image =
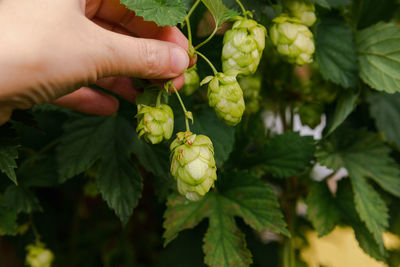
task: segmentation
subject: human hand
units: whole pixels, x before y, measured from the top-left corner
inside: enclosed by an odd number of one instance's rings
[[[87,87],[77,88],[94,83],[119,95],[132,102],[136,93],[128,78],[113,76],[122,76],[152,79],[174,79],[175,86],[179,88],[183,83],[183,73],[189,65],[189,58],[187,54],[188,41],[176,27],[158,27],[154,22],[145,22],[121,5],[118,0],[37,0],[33,1],[11,0],[1,0],[0,5],[0,25],[4,25],[0,39],[0,124],[7,121],[13,109],[24,109],[47,102],[53,102],[58,105],[88,113],[103,115],[111,115],[118,110],[118,101],[112,96]]]

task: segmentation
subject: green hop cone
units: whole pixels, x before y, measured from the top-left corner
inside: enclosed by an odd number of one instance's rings
[[[50,267],[54,259],[54,254],[50,250],[45,248],[45,245],[41,243],[34,244],[36,245],[31,244],[26,247],[26,249],[28,252],[26,256],[26,265],[30,266],[31,267]]]
[[[184,74],[184,85],[181,90],[184,94],[188,96],[194,93],[200,86],[200,79],[195,66],[193,66],[185,71]]]
[[[143,136],[146,142],[151,142],[149,143],[156,144],[162,142],[164,139],[167,140],[171,138],[173,132],[174,124],[174,118],[172,109],[168,105],[162,104],[158,107],[153,107],[141,104],[137,105],[138,111],[136,116],[138,120],[138,124],[136,130],[139,134],[139,138]]]
[[[305,26],[285,16],[281,16],[274,19],[274,24],[271,28],[270,33],[272,42],[276,46],[279,53],[287,57],[288,61],[296,64],[301,65],[313,62],[312,56],[315,50],[312,32]]]
[[[243,113],[245,109],[245,102],[244,102],[242,89],[237,81],[235,72],[233,71],[227,73],[217,73],[216,76],[209,76],[204,79],[201,84],[209,83],[208,87],[208,91],[209,105],[213,107],[218,117],[228,125],[233,126],[237,125],[241,120]]]
[[[217,179],[213,145],[210,139],[204,135],[197,135],[187,131],[188,132],[179,132],[176,139],[172,143],[170,146],[171,154],[171,174],[177,182],[177,186],[179,193],[183,195],[188,199],[194,201],[200,200],[210,189],[214,185],[214,181]]]
[[[261,85],[262,81],[261,82],[261,77],[260,75],[257,75],[253,76],[243,76],[238,78],[238,81],[240,86],[243,91],[244,98],[246,106],[246,112],[249,113],[256,113],[259,109],[259,105]]]
[[[299,109],[298,113],[300,117],[300,119],[303,125],[306,125],[313,129],[317,127],[321,122],[321,117],[324,112],[324,106],[320,104],[314,103],[306,103],[308,104],[303,104]]]
[[[305,25],[310,27],[314,24],[316,20],[315,9],[314,4],[307,0],[287,0],[283,3],[285,3],[285,7],[287,8],[289,15],[301,21],[301,23]]]
[[[226,72],[230,70],[237,70],[240,74],[247,75],[255,73],[259,64],[265,46],[266,28],[253,20],[240,17],[236,17],[236,20],[233,25],[232,29],[225,33],[223,41],[222,60],[223,72]]]

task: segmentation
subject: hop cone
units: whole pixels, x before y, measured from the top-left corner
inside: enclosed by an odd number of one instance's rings
[[[239,84],[241,88],[243,91],[244,98],[246,106],[246,112],[250,113],[254,113],[258,111],[259,109],[259,101],[260,97],[259,95],[261,88],[261,78],[258,74],[257,76],[243,76],[238,79]]]
[[[279,53],[287,57],[288,61],[296,64],[301,65],[312,62],[312,56],[315,50],[312,32],[305,26],[296,22],[297,21],[288,18],[284,16],[279,17],[274,19],[274,24],[271,29],[270,33],[272,42],[276,46]]]
[[[250,19],[246,19],[242,17],[235,17],[237,19],[233,25],[232,29],[225,33],[223,42],[222,59],[223,72],[226,72],[230,70],[236,70],[241,74],[246,75],[253,74],[256,70],[259,64],[265,45],[265,41],[266,31],[265,27]]]
[[[204,79],[201,84],[209,82],[208,91],[209,105],[213,107],[218,117],[227,124],[231,126],[237,125],[241,120],[243,113],[245,109],[245,105],[243,97],[243,92],[236,79],[236,74],[228,73],[217,73],[216,77],[209,76]]]
[[[185,80],[184,85],[181,90],[184,94],[188,96],[194,93],[200,86],[200,79],[198,74],[196,70],[196,67],[191,67],[193,68],[190,68],[184,72],[184,78]]]
[[[136,129],[139,135],[139,138],[143,136],[146,141],[155,144],[162,142],[165,138],[167,140],[171,138],[173,130],[174,124],[174,118],[172,110],[168,105],[162,104],[158,107],[153,107],[140,104],[138,106],[138,112],[136,116],[138,120],[138,125]]]
[[[27,246],[26,248],[28,252],[26,256],[26,265],[30,266],[31,267],[50,267],[54,259],[54,254],[50,250],[45,248],[44,244],[40,243],[35,245],[32,244]]]
[[[305,25],[310,27],[314,24],[316,20],[315,9],[314,4],[307,0],[286,0],[285,5],[289,12],[289,15],[301,21],[301,23]]]
[[[176,139],[172,143],[170,147],[171,153],[171,173],[177,182],[178,191],[188,199],[194,201],[201,199],[210,189],[213,185],[215,180],[217,179],[213,145],[210,139],[204,135],[197,135],[190,132],[179,132]]]

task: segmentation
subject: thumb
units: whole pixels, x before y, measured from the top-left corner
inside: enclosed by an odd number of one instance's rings
[[[100,41],[96,45],[98,49],[95,50],[95,66],[99,78],[109,76],[129,76],[138,78],[153,79],[167,79],[176,77],[183,73],[188,68],[189,62],[189,57],[187,52],[181,47],[173,43],[151,39],[138,38],[116,33],[101,29]]]

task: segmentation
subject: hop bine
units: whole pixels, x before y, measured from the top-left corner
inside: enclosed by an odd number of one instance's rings
[[[285,7],[287,8],[289,15],[299,20],[303,24],[309,27],[313,25],[314,24],[316,20],[315,9],[314,4],[307,0],[287,0],[283,3],[285,3]]]
[[[179,132],[176,139],[172,143],[170,146],[171,154],[171,174],[177,182],[177,186],[179,193],[183,195],[188,199],[194,201],[200,200],[210,189],[214,185],[214,181],[217,179],[213,145],[210,139],[204,135],[197,135],[187,131],[185,132]]]
[[[199,76],[197,72],[197,68],[194,66],[185,71],[184,74],[184,85],[181,90],[184,94],[188,96],[194,93],[200,86],[200,80]]]
[[[223,73],[234,69],[243,75],[247,75],[255,73],[259,64],[265,46],[266,28],[253,20],[240,17],[236,17],[236,20],[233,25],[232,29],[225,33],[223,42],[222,59]]]
[[[209,83],[208,87],[208,91],[209,105],[213,107],[218,117],[228,125],[233,126],[237,125],[241,120],[243,113],[245,109],[245,103],[243,97],[243,93],[241,88],[236,78],[237,72],[231,71],[227,73],[217,73],[216,76],[209,76],[204,79],[201,84]]]
[[[276,46],[279,53],[287,57],[288,61],[296,64],[301,65],[312,62],[312,56],[315,50],[312,32],[305,26],[299,23],[298,24],[298,20],[289,18],[285,16],[280,16],[273,20],[274,24],[271,28],[270,33],[272,42]]]
[[[146,142],[154,144],[160,143],[164,140],[170,139],[172,135],[174,126],[174,118],[172,109],[168,105],[162,104],[157,107],[153,107],[141,104],[137,105],[138,111],[136,116],[138,120],[138,125],[136,129],[139,135],[139,139],[142,135]]]
[[[45,248],[45,245],[42,243],[39,243],[35,244],[31,244],[26,247],[26,249],[28,252],[26,256],[26,265],[30,266],[31,267],[50,267],[54,259],[54,255],[51,250]]]

